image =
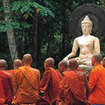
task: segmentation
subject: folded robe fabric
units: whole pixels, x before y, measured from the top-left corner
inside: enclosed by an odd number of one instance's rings
[[[12,82],[14,93],[16,97],[16,99],[15,97],[12,103],[14,104],[19,103],[27,103],[25,104],[30,103],[30,104],[32,103],[36,103],[39,99],[38,88],[39,90],[39,81],[40,81],[38,76],[34,69],[29,66],[25,66],[21,67],[17,70],[15,72],[12,79]]]
[[[46,69],[42,77],[42,79],[40,85],[40,90],[46,91],[45,92],[45,98],[48,100],[50,100],[48,101],[53,103],[53,101],[55,101],[58,96],[59,92],[59,84],[61,80],[62,77],[59,72],[58,72],[54,69],[50,67]]]
[[[72,71],[66,71],[63,73],[63,77],[60,83],[59,98],[60,96],[61,102],[62,100],[65,104],[66,105],[70,105],[68,104],[73,105],[71,104],[76,105],[83,105],[83,102],[87,100],[86,97],[86,88],[85,83],[84,72],[79,71],[75,72],[71,70]]]
[[[10,83],[10,79],[7,73],[4,72],[6,71],[0,71],[0,100],[3,101],[5,102],[3,103],[10,104],[12,100],[12,96]]]
[[[100,64],[98,65],[96,65],[92,70],[89,77],[89,84],[88,82],[90,94],[89,96],[89,99],[92,104],[105,104],[105,68]]]

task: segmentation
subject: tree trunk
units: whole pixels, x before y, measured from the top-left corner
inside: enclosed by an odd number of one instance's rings
[[[12,60],[12,61],[17,58],[18,58],[18,53],[16,49],[16,44],[14,36],[14,30],[11,28],[7,30],[7,35],[9,46],[11,56]],[[11,13],[10,9],[9,0],[3,0],[4,11],[5,15],[5,20],[8,24],[9,23],[12,21],[11,17]]]
[[[33,20],[34,26],[33,24],[33,28],[32,41],[32,47],[33,61],[33,66],[37,67],[38,57],[38,42],[37,38],[38,40],[37,31],[37,23],[38,19],[38,15],[37,13]]]

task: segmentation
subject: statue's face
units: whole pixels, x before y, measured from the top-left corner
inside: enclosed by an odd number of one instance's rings
[[[84,35],[87,35],[91,33],[91,27],[89,23],[86,23],[82,24],[82,31]]]

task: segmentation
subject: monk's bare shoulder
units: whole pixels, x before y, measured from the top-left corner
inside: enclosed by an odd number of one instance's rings
[[[40,70],[33,68],[32,69],[33,71],[39,75],[40,75]]]

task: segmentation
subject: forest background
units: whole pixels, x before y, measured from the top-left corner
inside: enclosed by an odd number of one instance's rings
[[[96,4],[105,8],[105,0],[0,0],[0,59],[4,59],[7,60],[8,66],[7,70],[8,69],[12,69],[13,67],[13,60],[17,58],[22,59],[23,55],[27,53],[31,53],[33,58],[33,62],[32,66],[39,69],[42,74],[43,70],[43,63],[46,58],[50,56],[51,58],[52,56],[55,60],[55,65],[56,69],[57,67],[58,62],[62,60],[67,54],[71,52],[73,40],[72,35],[70,39],[68,39],[69,33],[69,28],[68,30],[70,16],[77,7],[84,4],[91,3]],[[105,55],[105,42],[101,42],[101,53],[104,57]],[[79,35],[75,35],[76,37]]]

